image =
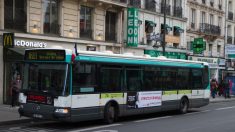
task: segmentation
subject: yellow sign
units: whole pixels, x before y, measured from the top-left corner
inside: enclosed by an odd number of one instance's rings
[[[178,94],[191,94],[192,92],[192,90],[180,90],[179,89]]]
[[[173,90],[175,91],[163,91],[163,95],[170,95],[177,94],[177,90]]]
[[[123,93],[103,93],[105,94],[101,94],[101,98],[123,98],[124,97]]]
[[[14,33],[3,33],[3,47],[8,48],[13,48],[14,46]]]
[[[180,43],[180,37],[179,36],[167,35],[165,37],[165,41],[168,43]]]

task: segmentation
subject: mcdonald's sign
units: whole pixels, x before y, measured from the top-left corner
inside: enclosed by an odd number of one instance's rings
[[[3,33],[3,40],[2,38],[3,42],[3,47],[6,48],[13,48],[14,46],[14,33]]]

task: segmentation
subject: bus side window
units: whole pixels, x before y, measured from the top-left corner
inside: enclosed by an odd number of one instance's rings
[[[73,93],[88,92],[95,92],[96,90],[96,66],[95,64],[81,63],[77,63],[73,65]]]
[[[128,70],[130,69],[126,70],[126,74],[127,86],[127,90],[130,91],[140,91],[142,89],[142,85],[141,70],[139,69]]]
[[[122,87],[121,85],[122,79],[122,69],[120,68],[115,68],[110,66],[108,67],[101,68],[100,77],[101,81],[100,82],[100,90],[103,92],[114,92],[121,91]]]
[[[202,70],[200,69],[192,69],[192,85],[193,89],[201,89],[203,87],[202,82]]]

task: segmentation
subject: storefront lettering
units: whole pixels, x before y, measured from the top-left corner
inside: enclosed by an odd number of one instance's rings
[[[43,48],[47,47],[47,43],[41,42],[36,42],[21,40],[15,40],[15,44],[13,45],[20,47],[30,47],[39,48]]]

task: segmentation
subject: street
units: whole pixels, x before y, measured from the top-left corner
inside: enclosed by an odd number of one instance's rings
[[[229,102],[211,103],[208,106],[196,109],[191,109],[189,113],[184,115],[180,115],[175,112],[154,113],[154,114],[135,116],[131,116],[122,118],[117,122],[113,124],[109,125],[104,124],[101,120],[73,123],[49,122],[35,122],[3,126],[0,127],[1,132],[32,132],[56,132],[60,131],[67,132],[157,132],[155,131],[164,132],[197,132],[201,131],[212,132],[210,131],[217,132],[231,132],[235,130],[234,121],[235,123],[235,101]]]

